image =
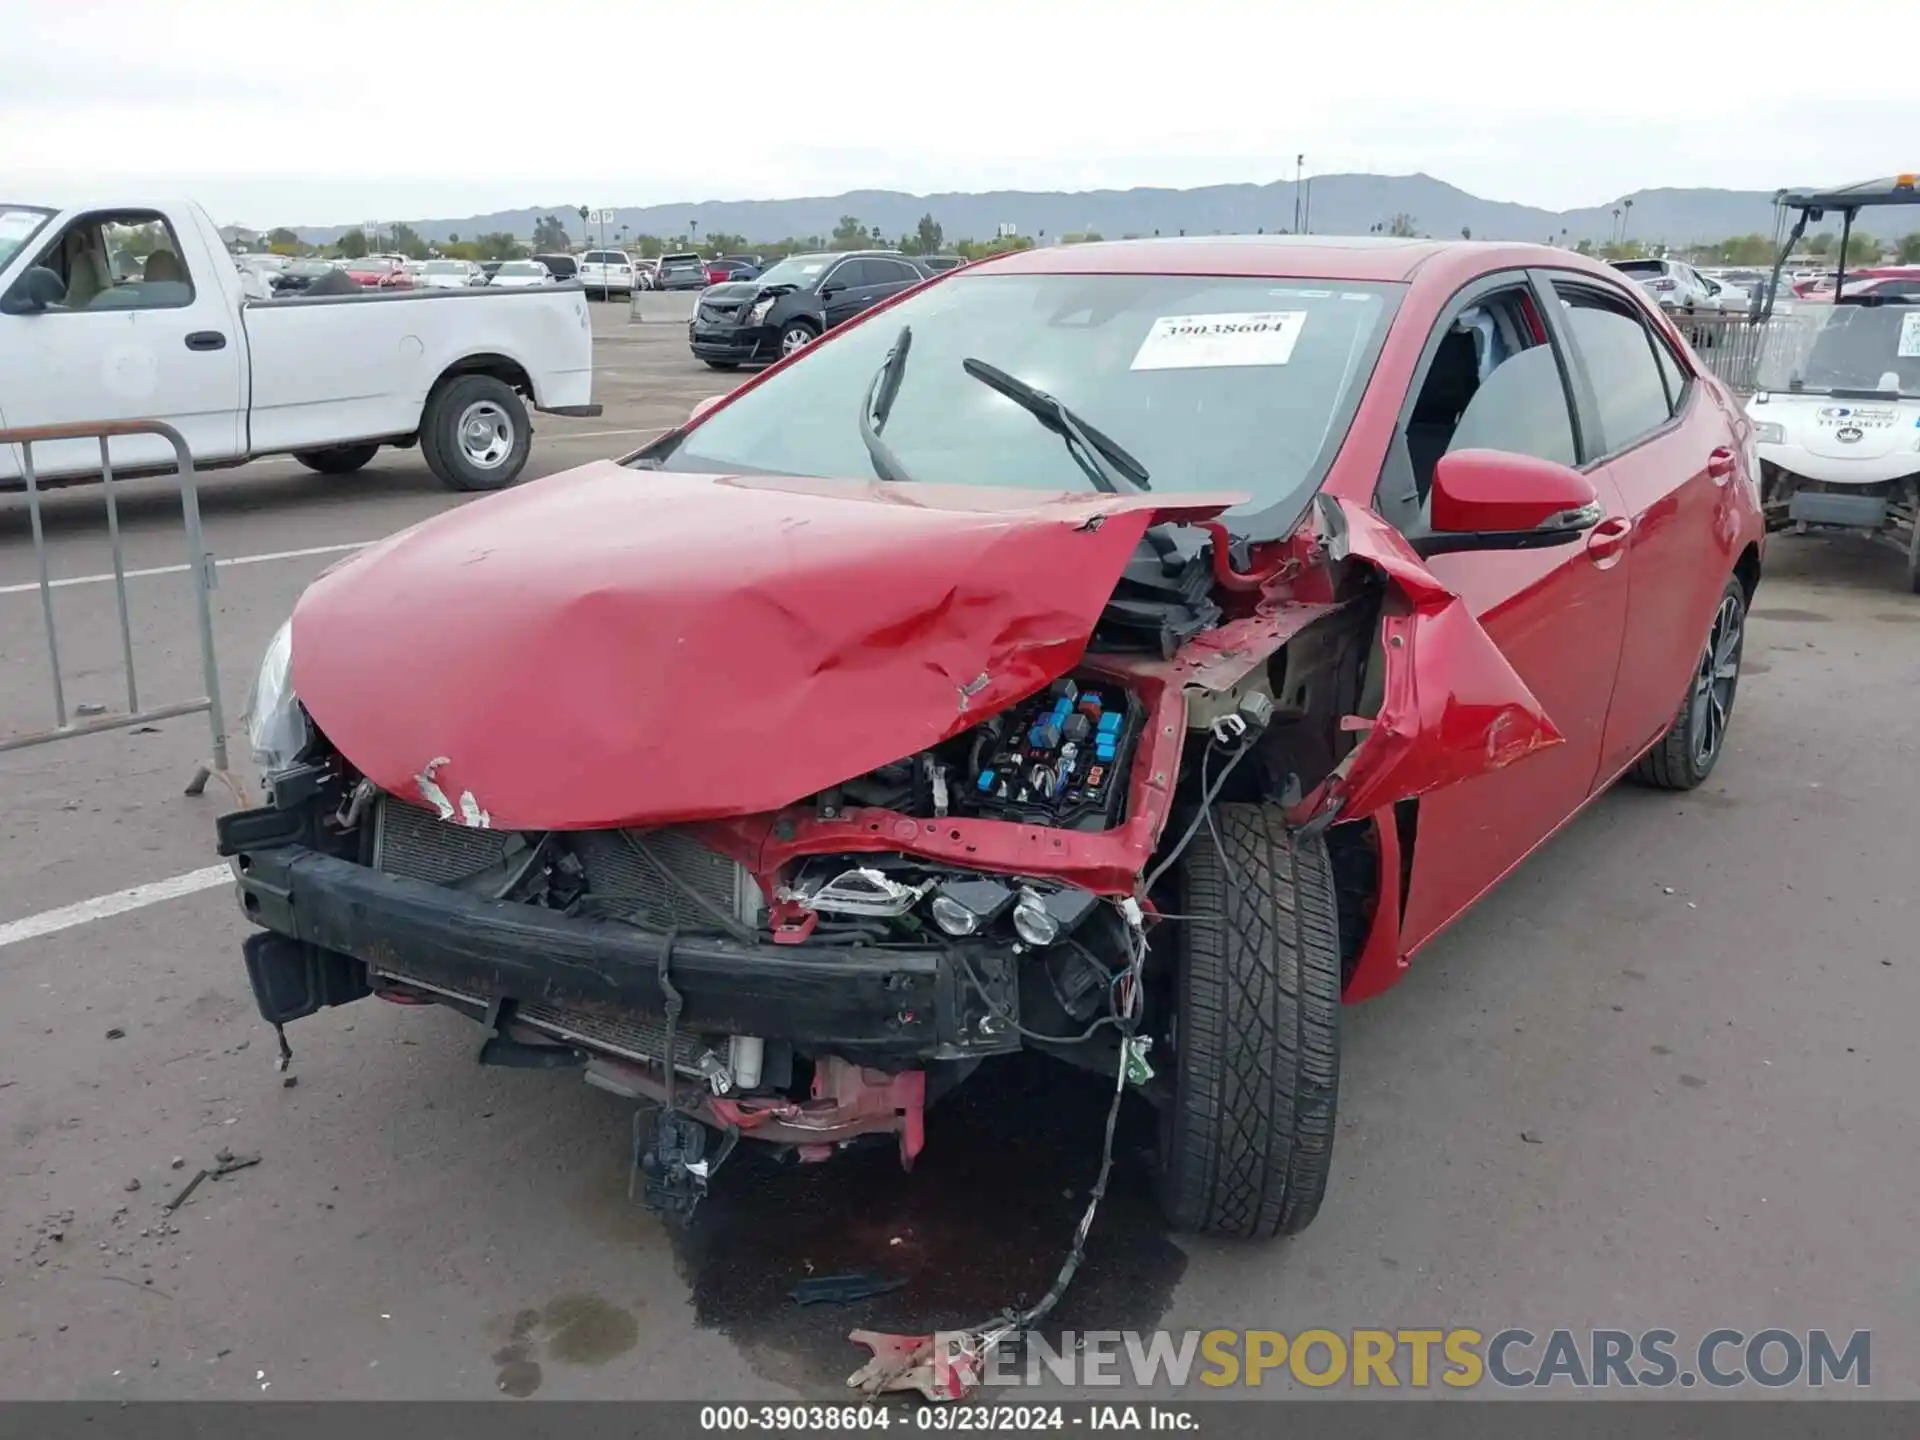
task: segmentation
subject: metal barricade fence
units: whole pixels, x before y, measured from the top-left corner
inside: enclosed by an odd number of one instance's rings
[[[1793,353],[1783,347],[1803,348],[1802,342],[1808,327],[1805,317],[1783,312],[1762,323],[1743,313],[1672,315],[1671,320],[1705,366],[1734,391],[1745,396],[1755,391],[1763,363],[1771,356],[1777,361]]]
[[[198,765],[184,793],[197,796],[215,775],[239,796],[229,770],[227,740],[212,622],[210,594],[216,583],[215,563],[204,543],[193,462],[186,440],[171,426],[156,419],[76,423],[0,430],[0,445],[19,445],[49,664],[55,725],[50,729],[0,736],[0,754],[69,738],[202,713],[208,714],[211,734],[211,757]],[[190,699],[142,709],[137,678],[122,544],[109,443],[113,436],[154,434],[168,441],[175,453],[205,693]],[[33,455],[35,443],[98,438],[127,701],[126,713],[70,717],[63,680],[53,600],[57,582],[50,579],[40,491]]]

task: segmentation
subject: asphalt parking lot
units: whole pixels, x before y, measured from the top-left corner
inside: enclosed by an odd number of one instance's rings
[[[475,1028],[454,1014],[363,1002],[292,1026],[297,1086],[283,1087],[238,958],[243,921],[220,883],[22,939],[19,920],[210,867],[212,819],[231,797],[179,793],[208,742],[203,716],[0,756],[0,1392],[10,1397],[833,1397],[864,1355],[843,1338],[853,1325],[916,1329],[979,1320],[1051,1280],[1097,1156],[1100,1091],[1013,1071],[930,1116],[928,1153],[910,1177],[883,1155],[804,1170],[737,1161],[689,1234],[670,1234],[627,1197],[628,1109],[570,1076],[474,1067]],[[1875,1394],[1920,1395],[1920,1298],[1909,1257],[1920,1220],[1920,1046],[1912,856],[1920,852],[1920,600],[1905,593],[1896,556],[1837,541],[1775,541],[1751,630],[1730,751],[1706,788],[1684,797],[1622,789],[1599,802],[1422,957],[1400,988],[1349,1013],[1335,1181],[1319,1221],[1298,1239],[1257,1249],[1168,1238],[1155,1219],[1131,1132],[1081,1276],[1056,1319],[1070,1327],[1664,1327],[1691,1338],[1718,1327],[1872,1329]],[[341,479],[273,461],[206,478],[201,504],[220,569],[216,622],[231,729],[263,646],[305,585],[344,550],[459,503],[405,450]],[[678,325],[631,325],[618,305],[595,305],[598,420],[539,419],[532,476],[625,452],[731,381],[691,361]],[[70,701],[120,702],[111,585],[97,490],[74,489],[47,504],[59,617]],[[0,515],[0,732],[49,722],[25,506],[6,496]],[[167,572],[130,581],[145,695],[159,702],[194,691],[196,664],[185,576]],[[143,481],[121,503],[130,566],[164,568],[183,558],[172,492]],[[784,1293],[801,1275],[861,1267],[908,1276],[907,1288],[865,1305],[796,1308]],[[202,1185],[171,1215],[161,1207],[223,1148],[260,1162]]]

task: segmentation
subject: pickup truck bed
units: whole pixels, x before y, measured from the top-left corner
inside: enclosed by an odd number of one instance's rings
[[[290,453],[322,473],[345,473],[367,463],[382,445],[418,445],[435,475],[455,489],[493,489],[512,483],[525,465],[531,438],[529,410],[592,415],[592,334],[584,291],[575,284],[520,290],[424,290],[260,301],[245,299],[237,270],[206,213],[187,202],[56,209],[0,203],[0,428],[143,418],[167,420],[185,436],[198,467],[233,465],[267,454]],[[80,482],[99,475],[98,442],[66,441],[34,446],[35,478],[50,484]],[[158,437],[122,437],[111,444],[116,474],[171,471],[171,450]],[[24,486],[19,446],[0,445],[0,490]],[[143,257],[110,248],[127,235],[150,247]]]

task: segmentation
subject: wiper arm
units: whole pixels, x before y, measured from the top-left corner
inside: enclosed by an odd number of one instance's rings
[[[875,472],[881,480],[896,483],[908,482],[911,478],[898,456],[880,435],[897,397],[912,341],[911,326],[903,326],[863,399],[858,419],[860,436],[867,449]]]
[[[1118,494],[1119,488],[1112,477],[1115,472],[1137,490],[1150,490],[1149,473],[1142,463],[1114,440],[1082,420],[1060,400],[993,365],[972,357],[962,360],[963,371],[1025,409],[1066,441],[1069,452],[1099,491]]]

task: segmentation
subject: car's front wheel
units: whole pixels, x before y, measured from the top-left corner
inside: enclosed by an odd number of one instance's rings
[[[1167,1038],[1174,1095],[1161,1114],[1158,1167],[1160,1204],[1180,1229],[1256,1240],[1300,1231],[1316,1217],[1330,1173],[1339,1073],[1341,957],[1337,898],[1325,839],[1301,836],[1287,827],[1277,806],[1221,803],[1215,810],[1215,835],[1199,834],[1183,858],[1184,889],[1179,951]]]
[[[779,339],[780,352],[783,357],[794,353],[808,345],[818,338],[819,333],[810,322],[795,319],[783,327]]]
[[[1720,759],[1733,710],[1745,637],[1746,591],[1738,577],[1730,577],[1724,588],[1705,643],[1677,715],[1664,735],[1636,764],[1631,778],[1654,788],[1688,791],[1704,782]]]

